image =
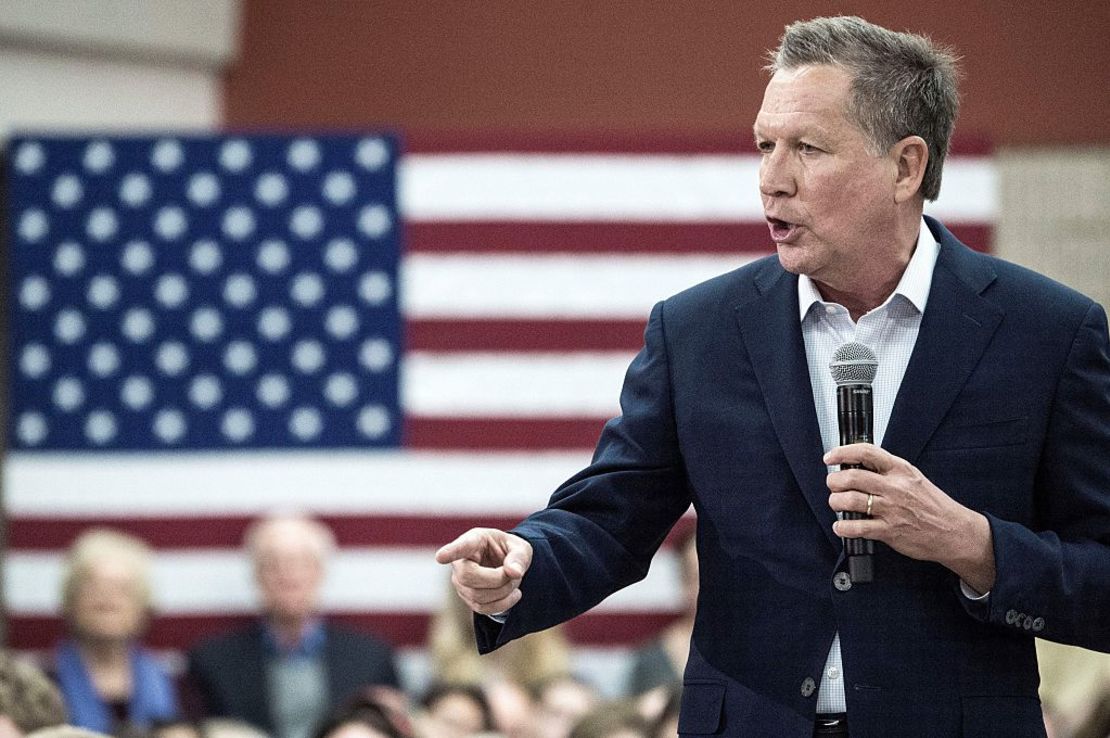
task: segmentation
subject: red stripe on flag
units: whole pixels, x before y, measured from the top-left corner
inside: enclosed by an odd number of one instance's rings
[[[520,253],[550,255],[559,253],[612,254],[766,254],[774,250],[766,224],[760,220],[739,222],[703,223],[558,222],[507,221],[409,222],[405,225],[407,251],[415,253]]]
[[[716,223],[538,222],[474,221],[438,222],[411,222],[406,224],[407,250],[412,253],[503,253],[548,255],[562,253],[589,254],[732,254],[747,256],[770,254],[774,249],[766,224],[760,221]],[[973,223],[949,225],[952,232],[966,244],[980,251],[990,251],[993,225]]]
[[[662,155],[675,154],[757,154],[750,132],[742,125],[735,130],[686,134],[676,132],[632,133],[621,131],[584,132],[504,131],[452,131],[408,130],[403,133],[403,148],[405,153],[428,154],[489,153],[564,153],[575,154],[590,153]],[[985,156],[994,153],[989,138],[973,134],[960,134],[952,141],[949,156]]]
[[[157,549],[236,548],[240,546],[246,529],[255,518],[249,516],[230,515],[226,516],[152,517],[19,517],[12,521],[8,541],[9,550],[46,551],[67,548],[79,534],[93,527],[107,527],[139,537]],[[439,547],[472,527],[510,528],[519,522],[526,510],[519,516],[478,515],[372,515],[318,516],[334,533],[340,547]]]
[[[606,418],[573,418],[561,419],[533,418],[479,419],[417,416],[407,418],[404,433],[406,447],[424,450],[463,450],[486,451],[509,450],[589,450],[594,448]]]
[[[93,517],[89,518],[20,516],[11,521],[7,549],[23,551],[50,551],[67,549],[77,536],[90,528],[105,527],[137,536],[158,550],[206,548],[236,548],[240,546],[246,529],[255,518],[249,516],[229,515],[224,516],[174,517]],[[438,548],[473,527],[513,528],[529,510],[519,515],[374,515],[364,514],[316,516],[333,531],[340,547],[387,547]],[[664,542],[664,549],[673,545],[673,539],[690,526],[691,522],[680,522]]]
[[[630,613],[590,613],[568,622],[567,634],[572,643],[593,646],[635,646],[651,638],[677,617],[673,612],[646,611]],[[143,644],[156,649],[185,650],[202,640],[244,625],[254,620],[252,615],[177,615],[173,616],[154,616]],[[426,645],[428,627],[432,616],[425,613],[375,613],[336,613],[331,619],[353,628],[373,633],[397,647],[422,647]],[[19,649],[40,650],[52,648],[64,632],[63,620],[59,617],[37,616],[13,616],[8,619],[9,643],[18,644]]]
[[[585,154],[591,153],[664,155],[675,154],[725,154],[754,153],[755,149],[749,133],[728,131],[684,135],[676,132],[634,133],[610,131],[590,132],[562,132],[552,133],[517,131],[445,131],[412,130],[404,132],[403,149],[405,154],[514,153],[552,153]]]
[[[642,346],[645,320],[531,320],[411,319],[406,324],[406,348],[411,351],[461,352],[502,351],[527,352],[606,351],[636,351]]]
[[[946,224],[947,228],[964,244],[978,251],[986,253],[992,252],[993,238],[993,226],[986,224]]]

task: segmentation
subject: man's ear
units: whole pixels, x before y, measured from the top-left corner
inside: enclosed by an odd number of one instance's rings
[[[913,198],[919,194],[929,156],[928,146],[921,136],[912,135],[906,137],[895,143],[890,152],[896,166],[895,191],[895,201],[901,203]]]

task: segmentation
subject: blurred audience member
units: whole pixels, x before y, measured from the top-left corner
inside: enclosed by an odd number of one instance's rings
[[[413,738],[414,734],[409,720],[406,714],[398,709],[393,695],[378,689],[370,689],[349,702],[326,719],[314,732],[313,738]]]
[[[27,734],[26,738],[112,738],[109,735],[83,728],[67,724],[43,728]]]
[[[1050,738],[1067,738],[1089,717],[1100,696],[1110,685],[1110,654],[1106,654],[1038,639],[1036,643],[1039,670],[1041,677],[1040,693],[1046,718],[1046,727],[1050,732]]]
[[[54,655],[55,675],[65,701],[72,725],[103,733],[116,734],[148,729],[155,721],[173,720],[177,715],[177,700],[174,685],[154,656],[138,644],[149,617],[151,552],[138,538],[107,529],[95,529],[82,534],[69,550],[63,582],[62,604],[69,635],[58,646]]]
[[[1080,724],[1072,735],[1072,738],[1110,738],[1110,682],[1106,682],[1101,693],[1095,697],[1091,708],[1085,720]]]
[[[699,587],[699,571],[696,547],[695,525],[690,525],[675,539],[675,551],[680,563],[680,581],[683,609],[680,618],[670,625],[655,639],[634,653],[627,688],[627,694],[636,695],[656,687],[680,684],[688,655],[696,610]]]
[[[648,722],[640,715],[634,703],[628,702],[601,704],[580,720],[570,734],[570,738],[651,738]]]
[[[495,729],[510,736],[522,735],[532,722],[532,701],[527,690],[537,684],[569,672],[569,646],[560,626],[526,636],[510,643],[490,654],[479,656],[474,646],[474,614],[455,594],[453,588],[448,588],[444,607],[434,616],[430,627],[429,644],[433,672],[436,681],[451,684],[468,684],[482,687],[487,695],[493,714]]]
[[[666,687],[660,687],[643,694],[636,702],[641,715],[645,717],[652,727],[650,733],[651,738],[678,738],[678,722],[682,693],[682,689],[680,683]]]
[[[206,738],[202,725],[194,721],[182,719],[157,723],[147,732],[147,738]]]
[[[25,734],[39,729],[66,723],[67,716],[62,697],[56,686],[39,668],[4,651],[0,651],[0,738],[18,738]]]
[[[494,730],[490,704],[482,690],[478,686],[440,683],[430,687],[420,701],[424,713],[421,724],[423,733],[429,737],[444,738],[465,738]]]
[[[179,720],[157,725],[147,734],[146,738],[270,738],[267,734],[251,724],[241,720],[224,718],[211,718],[206,720],[196,721]]]
[[[531,738],[567,738],[576,724],[599,703],[599,695],[590,685],[569,675],[558,675],[534,685],[530,689],[535,707]]]
[[[199,723],[202,738],[271,738],[267,733],[255,726],[243,720],[230,718],[217,718],[204,719]]]
[[[259,520],[246,532],[245,547],[251,558],[262,605],[261,620],[241,630],[211,640],[195,648],[189,655],[188,677],[207,715],[243,719],[279,738],[308,738],[319,721],[361,688],[370,684],[399,685],[391,648],[369,635],[356,633],[325,621],[320,614],[320,595],[327,559],[336,547],[333,535],[324,524],[306,517],[286,515]]]

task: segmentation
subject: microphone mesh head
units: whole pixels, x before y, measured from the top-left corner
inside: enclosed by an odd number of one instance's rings
[[[833,378],[837,385],[854,384],[861,384],[870,385],[873,381],[877,371],[878,361],[874,352],[870,347],[858,342],[849,342],[837,348],[829,365]]]

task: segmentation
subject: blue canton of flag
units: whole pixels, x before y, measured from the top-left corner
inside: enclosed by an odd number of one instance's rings
[[[384,137],[307,137],[245,136],[153,138],[23,138],[12,141],[9,177],[11,314],[10,446],[26,450],[116,449],[121,450],[396,446],[402,436],[397,382],[401,329],[396,290],[400,241],[395,189],[396,142]]]

